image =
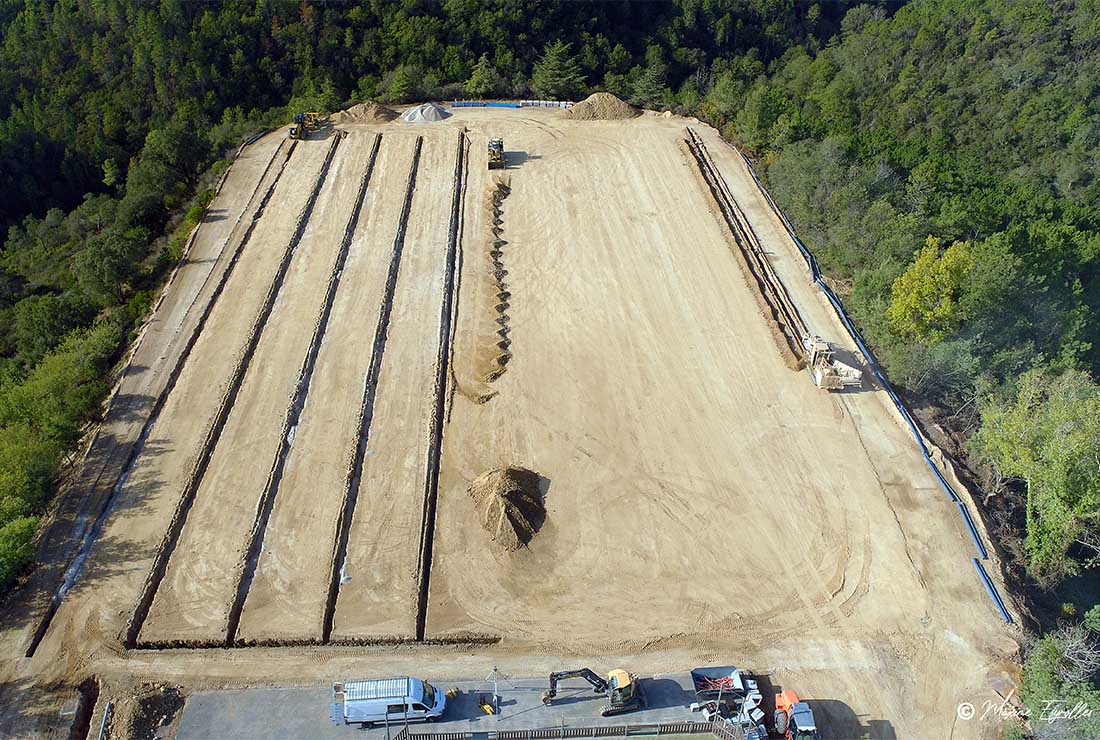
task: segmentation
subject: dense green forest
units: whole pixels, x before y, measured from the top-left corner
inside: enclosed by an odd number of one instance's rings
[[[0,582],[10,584],[33,558],[32,540],[66,458],[105,397],[108,374],[210,198],[209,188],[242,136],[306,108],[329,111],[363,98],[394,102],[457,97],[578,97],[602,89],[646,107],[698,115],[748,151],[898,386],[965,443],[965,461],[986,487],[989,522],[1029,583],[1047,590],[1096,563],[1100,550],[1100,121],[1100,3],[1095,0],[939,0],[859,5],[789,0],[691,0],[607,3],[461,0],[347,3],[252,0],[220,4],[91,0],[31,3],[0,0],[0,225],[6,232],[0,259]],[[1094,617],[1045,637],[1028,662],[1029,701],[1055,690],[1095,691],[1091,679],[1067,663],[1073,645],[1092,640],[1100,620]]]

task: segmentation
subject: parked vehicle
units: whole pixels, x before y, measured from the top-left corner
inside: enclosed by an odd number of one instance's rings
[[[331,707],[331,718],[334,725],[359,724],[365,728],[377,725],[439,720],[445,709],[446,697],[443,691],[420,679],[409,677],[346,681],[333,684],[333,703]]]
[[[690,673],[697,700],[691,706],[692,711],[701,711],[707,721],[724,721],[739,728],[748,740],[767,739],[767,731],[763,724],[765,713],[759,708],[763,698],[756,681],[742,670],[732,666],[694,668]]]

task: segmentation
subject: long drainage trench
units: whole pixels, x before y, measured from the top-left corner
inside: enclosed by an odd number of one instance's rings
[[[450,352],[452,337],[451,329],[455,302],[455,272],[464,188],[465,157],[467,146],[466,133],[464,128],[458,136],[456,163],[453,178],[453,188],[445,271],[444,294],[440,315],[434,392],[435,403],[430,426],[418,564],[418,594],[416,624],[416,640],[424,640],[433,548],[440,461],[446,413]]]
[[[322,624],[321,643],[328,643],[331,637],[343,566],[347,551],[348,541],[372,423],[374,402],[387,338],[388,330],[404,246],[405,237],[415,188],[424,137],[417,137],[411,166],[407,179],[404,200],[391,253],[390,262],[378,319],[373,339],[371,359],[364,382],[364,389],[358,417],[358,434],[346,480],[343,500],[339,516],[331,563],[329,583]]]
[[[123,645],[128,649],[136,647],[139,634],[150,609],[153,599],[166,572],[168,563],[177,544],[196,494],[243,382],[245,375],[282,286],[292,258],[301,239],[342,137],[334,135],[321,169],[314,183],[308,200],[298,218],[296,228],[284,251],[280,264],[270,285],[261,309],[252,326],[242,355],[232,373],[227,391],[200,448],[198,459],[190,474],[162,544],[158,551],[124,635]]]
[[[36,629],[24,657],[33,657],[66,595],[82,574],[84,564],[114,507],[118,497],[145,446],[147,439],[178,379],[193,348],[265,209],[297,144],[296,140],[278,147],[267,164],[242,214],[248,210],[265,178],[281,156],[278,173],[264,193],[242,237],[230,254],[229,260],[186,343],[182,349],[136,441],[129,452],[118,477],[92,525],[85,534],[78,550],[66,570],[61,583],[53,596],[46,612]],[[232,244],[233,235],[232,231],[229,237]]]
[[[365,171],[360,182],[356,198],[344,231],[340,247],[327,283],[326,293],[282,428],[281,443],[267,480],[265,490],[258,507],[257,514],[241,564],[238,569],[239,576],[228,618],[226,640],[226,647],[234,645],[245,601],[253,579],[263,545],[265,534],[286,463],[305,404],[320,348],[324,339],[332,309],[372,175],[382,138],[381,134],[376,133]]]

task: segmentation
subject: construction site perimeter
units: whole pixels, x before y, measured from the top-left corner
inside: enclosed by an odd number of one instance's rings
[[[984,533],[967,494],[953,502],[809,270],[741,155],[705,123],[650,113],[623,120],[576,120],[555,109],[456,108],[433,122],[341,123],[305,140],[289,140],[284,126],[241,149],[120,378],[115,398],[129,401],[126,414],[110,412],[90,448],[60,554],[8,605],[0,635],[0,735],[45,734],[58,709],[26,699],[95,675],[104,694],[145,681],[169,682],[188,689],[319,684],[349,678],[405,674],[477,679],[496,666],[515,675],[534,675],[577,663],[656,674],[714,662],[742,666],[821,704],[826,737],[995,737],[996,724],[958,720],[957,705],[994,700],[1012,672],[1018,636],[989,597],[1001,583],[995,556],[984,566],[995,585],[989,592],[974,568],[975,543],[960,510]],[[831,393],[816,387],[724,216],[718,181],[801,317],[845,362],[863,369],[862,385]],[[488,141],[503,137],[505,167],[489,169]],[[931,452],[941,474],[964,493],[938,451]]]

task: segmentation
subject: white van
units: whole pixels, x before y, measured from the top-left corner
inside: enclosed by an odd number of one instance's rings
[[[333,703],[331,707],[331,717],[333,724],[360,724],[364,728],[383,724],[400,725],[406,722],[435,721],[443,715],[446,699],[444,693],[421,679],[409,677],[346,681],[333,684]]]

